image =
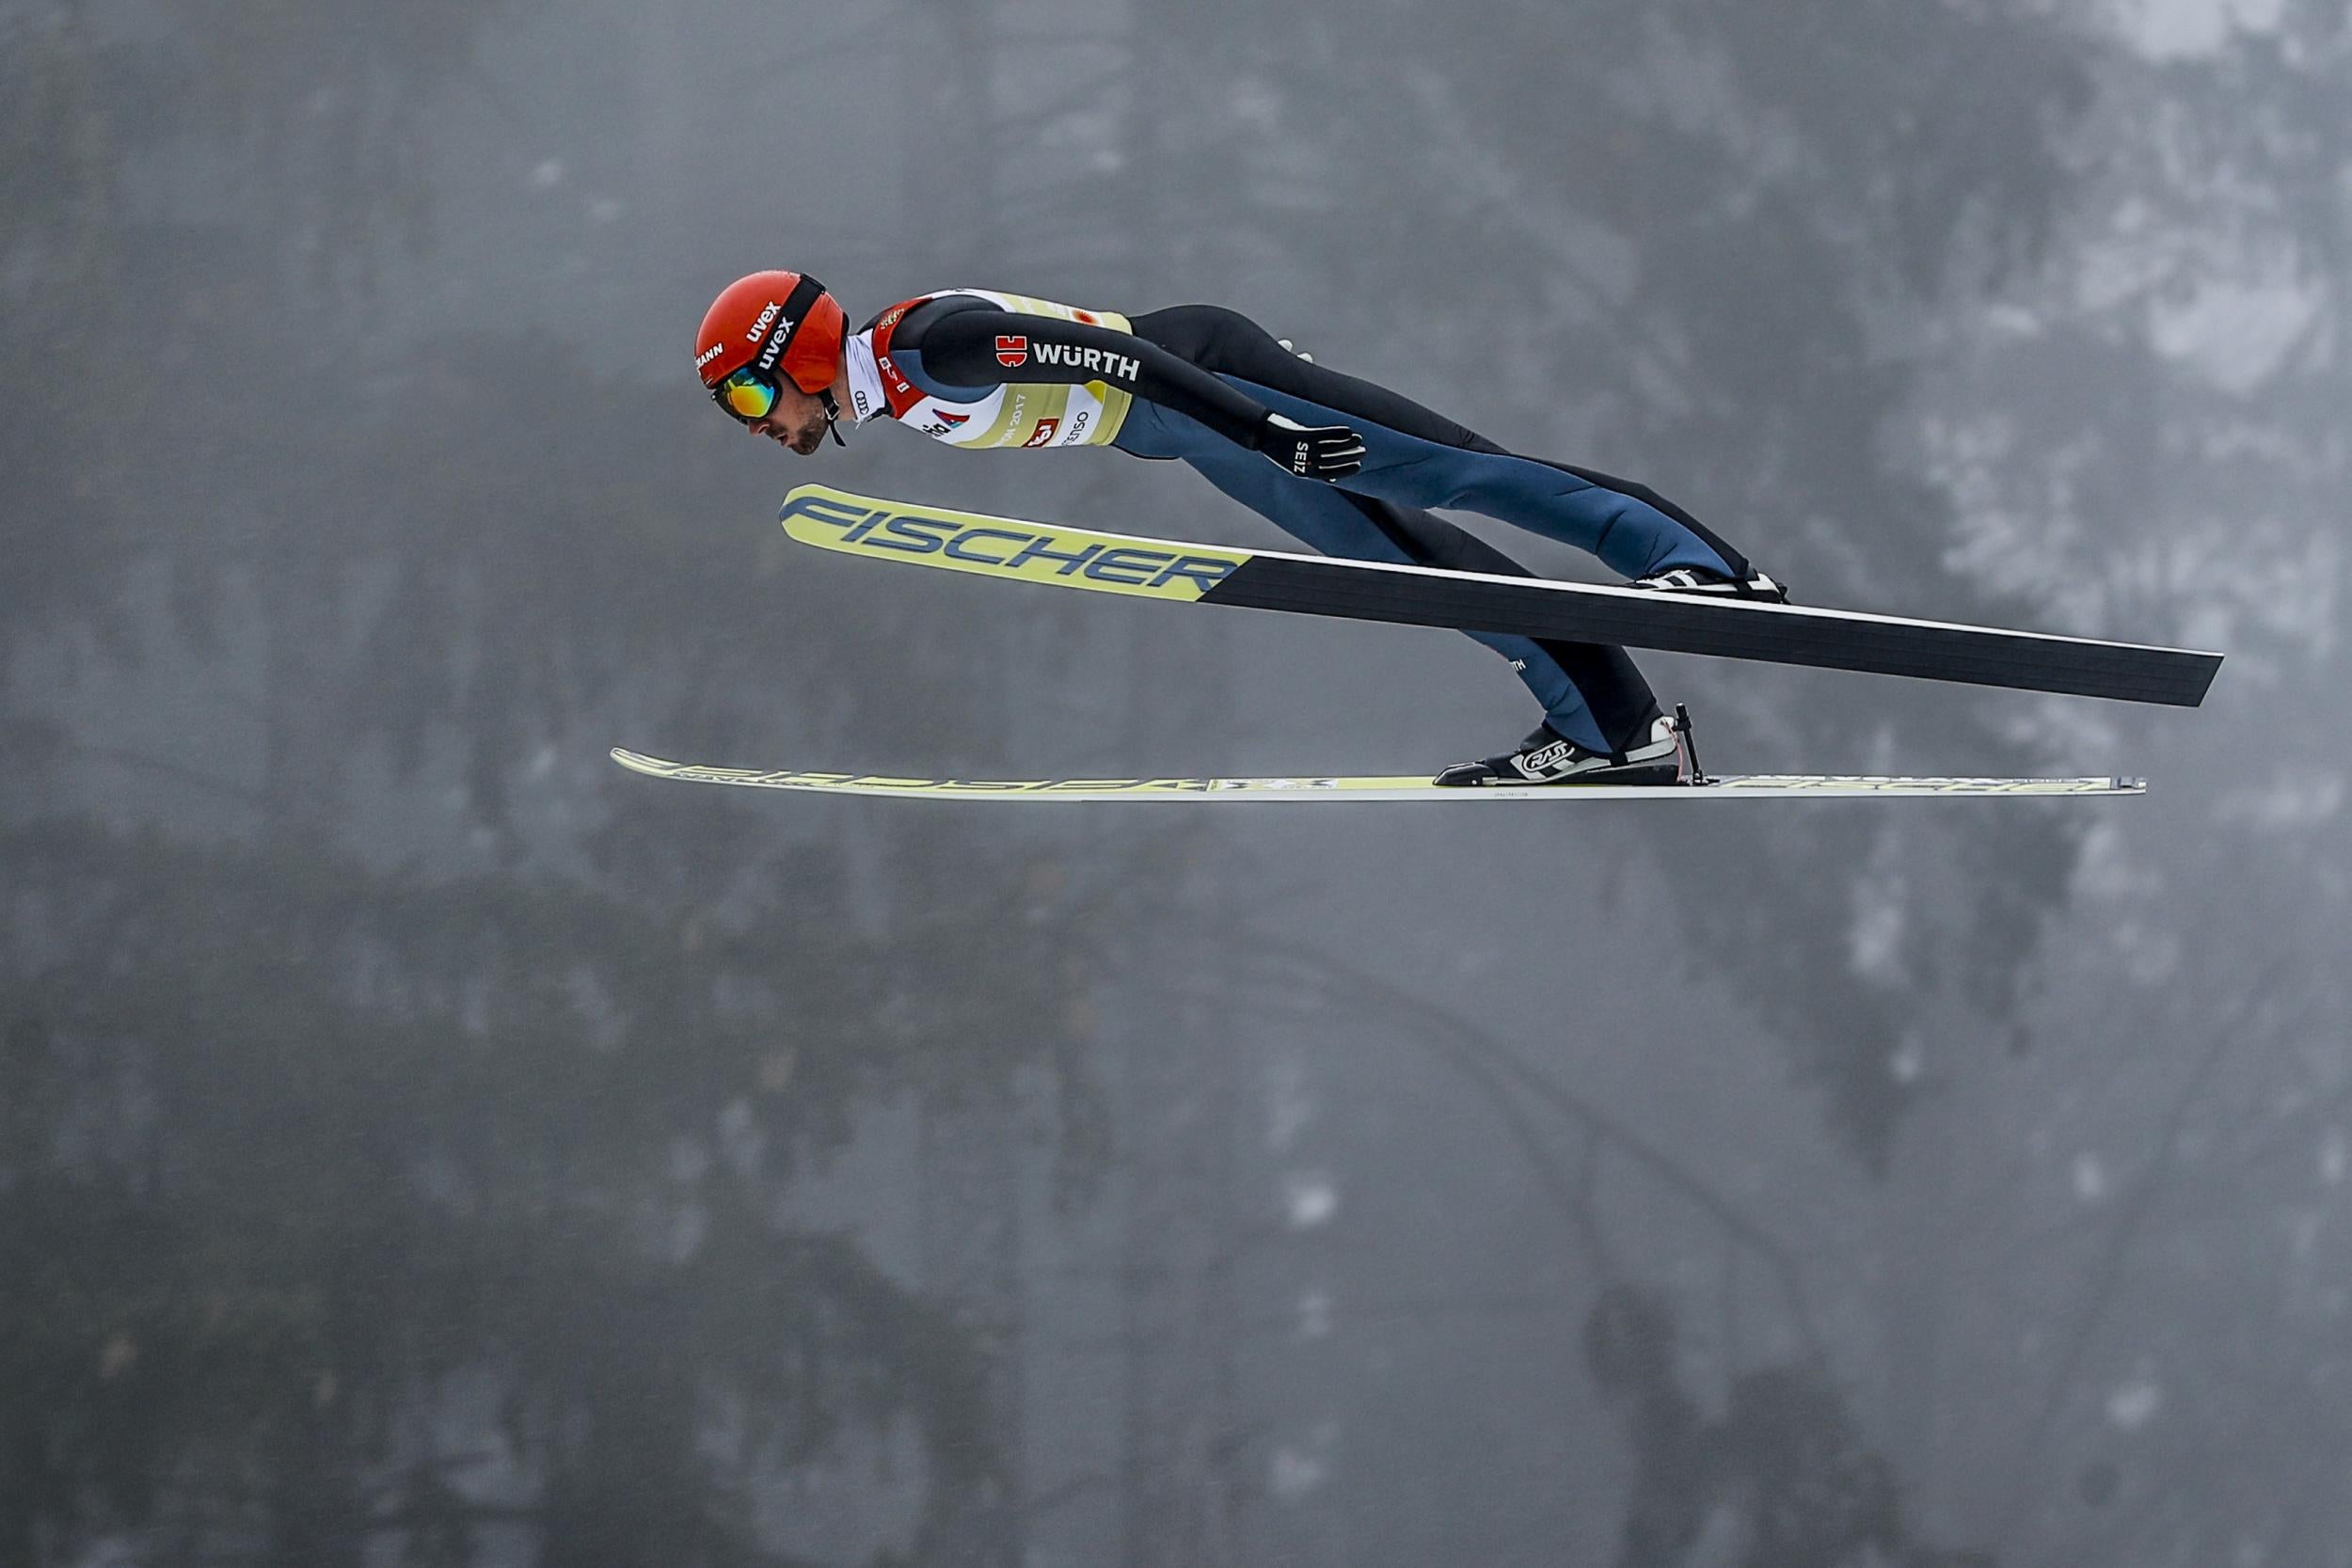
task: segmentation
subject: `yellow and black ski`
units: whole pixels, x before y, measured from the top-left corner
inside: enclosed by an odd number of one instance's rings
[[[1564,800],[1606,799],[1688,800],[1968,797],[2034,798],[2137,795],[2146,788],[2138,780],[2093,777],[2036,779],[1729,775],[1686,785],[1563,784],[1438,787],[1425,776],[1178,778],[942,779],[803,770],[758,770],[685,764],[615,748],[611,754],[624,768],[657,778],[833,795],[945,800],[1099,802],[1173,801],[1217,802]]]
[[[912,562],[993,578],[1150,598],[1591,642],[2183,706],[2200,705],[2222,660],[2219,654],[1865,613],[1172,542],[893,501],[805,484],[786,497],[780,519],[795,540],[875,560]]]

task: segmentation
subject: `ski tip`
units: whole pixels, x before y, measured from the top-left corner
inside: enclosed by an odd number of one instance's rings
[[[612,747],[609,753],[612,761],[632,771],[652,776],[670,776],[679,770],[680,765],[619,747]]]

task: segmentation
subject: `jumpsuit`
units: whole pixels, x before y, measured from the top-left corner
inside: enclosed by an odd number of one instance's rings
[[[895,372],[933,397],[1039,377],[1034,370],[1009,375],[967,344],[989,342],[989,328],[1015,322],[1026,337],[1098,344],[1152,345],[1131,385],[1134,399],[1110,443],[1136,457],[1184,461],[1218,489],[1317,552],[1339,557],[1512,576],[1535,575],[1493,546],[1429,513],[1436,506],[1474,511],[1584,549],[1628,579],[1683,566],[1737,578],[1750,573],[1748,560],[1680,508],[1643,485],[1582,467],[1514,453],[1388,388],[1301,359],[1245,315],[1220,307],[1187,304],[1133,317],[1131,337],[1104,328],[986,309],[986,301],[949,294],[909,305],[889,353]],[[1617,753],[1645,736],[1660,710],[1648,684],[1621,647],[1475,632],[1468,634],[1503,657],[1542,706],[1550,731],[1593,752]],[[1362,436],[1361,469],[1334,482],[1294,475],[1246,442],[1268,410],[1311,427],[1346,425]],[[925,358],[927,324],[937,349]]]

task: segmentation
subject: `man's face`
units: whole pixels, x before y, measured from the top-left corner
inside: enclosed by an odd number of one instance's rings
[[[755,436],[770,438],[803,456],[813,454],[824,438],[827,423],[821,401],[787,381],[782,385],[778,400],[767,415],[746,426]]]

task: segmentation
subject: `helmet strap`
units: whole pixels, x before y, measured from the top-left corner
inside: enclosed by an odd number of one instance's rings
[[[804,275],[777,308],[777,318],[761,342],[755,361],[762,373],[772,372],[781,380],[790,378],[783,364],[792,341],[825,291],[823,285],[812,277]]]
[[[825,411],[828,432],[838,445],[846,449],[847,443],[840,435],[837,422],[841,411],[829,387],[817,394]]]

